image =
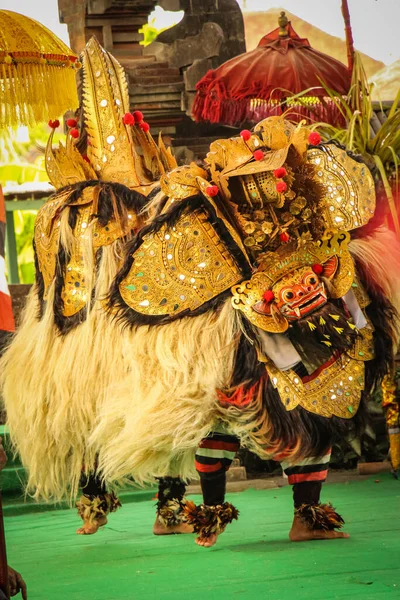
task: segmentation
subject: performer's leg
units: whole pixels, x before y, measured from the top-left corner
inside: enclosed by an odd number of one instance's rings
[[[217,536],[225,530],[227,524],[238,518],[238,511],[233,505],[225,501],[226,474],[239,448],[239,442],[236,437],[219,433],[212,433],[202,441],[196,453],[196,469],[199,474],[203,496],[203,505],[197,506],[192,502],[187,502],[185,512],[189,523],[193,525],[194,531],[199,534],[195,542],[201,546],[209,547],[215,544],[217,540]]]
[[[311,457],[296,464],[290,464],[282,461],[282,467],[288,478],[289,484],[293,485],[294,513],[294,519],[289,535],[290,541],[303,541],[319,539],[333,539],[350,537],[345,533],[334,530],[341,528],[344,523],[343,519],[330,504],[320,504],[320,497],[322,484],[326,479],[328,472],[330,456],[330,450],[324,457],[317,459]]]
[[[184,514],[184,510],[186,503],[185,493],[186,491],[186,485],[184,481],[178,478],[169,477],[159,478],[157,513],[156,520],[153,529],[153,534],[158,535],[178,534],[187,533],[193,533],[193,527],[186,522],[186,518]]]
[[[118,499],[114,493],[108,493],[105,486],[101,481],[99,477],[94,474],[85,475],[83,473],[81,479],[82,496],[76,504],[79,516],[83,519],[83,527],[78,528],[77,533],[83,535],[88,535],[96,533],[99,528],[107,523],[107,514],[116,511],[121,505]]]

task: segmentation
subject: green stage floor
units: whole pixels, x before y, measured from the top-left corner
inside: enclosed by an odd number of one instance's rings
[[[365,600],[400,599],[400,483],[387,474],[379,477],[379,483],[372,479],[344,484],[326,484],[323,500],[333,502],[347,522],[346,530],[352,535],[351,540],[319,541],[294,544],[287,539],[292,514],[291,491],[289,487],[259,491],[252,490],[230,495],[228,499],[241,510],[240,518],[230,526],[213,549],[197,548],[192,535],[156,537],[151,534],[154,517],[154,500],[128,504],[110,518],[110,525],[94,536],[81,537],[74,534],[78,521],[74,510],[63,510],[9,517],[5,519],[10,564],[22,573],[28,585],[30,600],[229,600],[234,598],[268,600],[330,600],[354,598]]]

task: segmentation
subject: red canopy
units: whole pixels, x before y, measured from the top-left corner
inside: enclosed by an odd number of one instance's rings
[[[208,72],[197,85],[197,92],[192,112],[196,120],[203,120],[234,125],[247,121],[258,121],[268,116],[281,114],[291,107],[287,117],[296,121],[306,118],[315,121],[338,123],[342,117],[333,102],[328,99],[320,81],[341,95],[346,95],[350,88],[351,74],[345,65],[325,54],[313,49],[307,39],[298,36],[289,22],[285,28],[278,28],[262,38],[257,48],[252,51],[238,56],[226,62],[216,69]],[[312,87],[306,98],[290,100],[290,97]],[[286,105],[278,106],[283,100],[287,100]]]

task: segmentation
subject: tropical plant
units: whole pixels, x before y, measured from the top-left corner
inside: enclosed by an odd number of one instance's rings
[[[384,121],[376,132],[373,126],[376,117],[372,100],[372,91],[374,84],[368,82],[360,56],[356,53],[349,97],[342,97],[320,81],[328,96],[336,105],[347,124],[346,128],[334,127],[325,123],[319,123],[315,125],[323,136],[331,139],[335,139],[349,150],[362,156],[366,163],[371,167],[375,167],[379,175],[379,183],[383,194],[386,198],[391,217],[397,234],[400,235],[400,228],[397,201],[399,194],[399,179],[398,175],[400,156],[400,110],[398,106],[400,99],[400,89]],[[379,106],[383,114],[383,105]]]

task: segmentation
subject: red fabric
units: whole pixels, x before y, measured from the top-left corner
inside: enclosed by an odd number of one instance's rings
[[[288,481],[289,485],[293,485],[297,483],[301,483],[311,481],[323,481],[327,478],[328,470],[318,472],[288,475]]]
[[[15,326],[13,314],[12,310],[12,306],[11,297],[5,293],[0,291],[0,331],[6,331],[11,332],[15,331]]]
[[[208,473],[213,472],[219,471],[222,467],[222,464],[219,460],[217,463],[213,464],[203,464],[197,461],[195,461],[195,467],[198,472]]]
[[[309,95],[323,100],[327,92],[321,87],[321,80],[330,88],[342,95],[347,95],[351,82],[351,76],[346,66],[340,62],[312,48],[307,40],[299,37],[288,23],[289,37],[282,39],[277,36],[278,29],[265,36],[255,50],[238,56],[226,62],[216,69],[208,72],[197,85],[197,93],[192,112],[196,120],[204,120],[226,123],[231,125],[246,121],[258,121],[266,117],[283,114],[286,106],[277,106],[277,102],[311,88]],[[324,120],[334,124],[341,120],[341,116],[337,108],[330,100],[304,106],[299,105],[291,108],[287,118],[297,121],[306,118],[312,121]],[[252,100],[267,101],[257,103],[251,104]]]

